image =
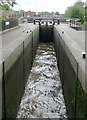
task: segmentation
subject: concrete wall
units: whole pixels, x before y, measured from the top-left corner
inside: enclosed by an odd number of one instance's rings
[[[56,53],[56,56],[58,61],[58,65],[60,73],[61,81],[62,81],[63,91],[67,108],[68,116],[70,118],[75,118],[75,117],[79,118],[83,118],[87,117],[87,96],[86,98],[87,93],[87,89],[86,78],[83,67],[81,64],[82,61],[79,61],[79,58],[75,58],[77,57],[72,54],[76,52],[74,50],[81,52],[78,46],[74,47],[74,49],[73,51],[73,48],[74,44],[72,39],[67,35],[65,34],[66,33],[62,34],[62,31],[55,26],[53,27],[51,24],[50,26],[42,25],[40,26],[40,31],[39,30],[39,27],[37,27],[30,32],[28,36],[24,41],[24,42],[20,44],[8,58],[3,62],[3,68],[1,64],[0,65],[1,70],[0,72],[0,85],[2,85],[1,83],[3,83],[3,100],[0,96],[0,100],[1,101],[2,100],[3,104],[0,102],[0,106],[0,108],[2,104],[3,106],[3,115],[5,115],[5,109],[6,111],[6,117],[9,118],[15,118],[20,102],[21,98],[23,94],[26,82],[27,79],[31,69],[36,52],[39,41],[39,32],[40,32],[40,38],[40,42],[54,42],[55,49]],[[0,91],[2,91],[1,86],[0,87]],[[1,97],[2,93],[2,92],[0,92],[0,95]],[[3,82],[2,79],[2,74],[3,76]],[[53,40],[53,36],[54,36],[54,40]],[[76,56],[78,54],[77,52]],[[72,46],[71,44],[72,42]],[[3,69],[3,73],[2,71]]]
[[[54,44],[56,52],[57,59],[58,61],[58,65],[60,73],[60,75],[62,83],[64,96],[67,109],[68,117],[71,118],[86,118],[87,116],[87,96],[86,98],[87,92],[87,87],[86,82],[87,80],[85,74],[85,64],[84,59],[82,62],[81,59],[78,59],[79,54],[78,53],[81,52],[79,47],[74,45],[76,44],[72,42],[74,41],[65,33],[62,33],[61,29],[57,28],[59,27],[54,26]],[[76,52],[77,51],[77,54]]]
[[[35,58],[36,50],[38,46],[39,42],[39,29],[37,30],[36,28],[33,33],[33,60]],[[36,39],[37,37],[37,41]]]
[[[20,104],[21,98],[23,94],[26,82],[30,72],[32,66],[33,60],[34,59],[38,44],[39,40],[39,27],[35,27],[32,31],[33,32],[28,33],[28,37],[21,43],[20,44],[7,59],[6,58],[4,62],[3,63],[3,74],[0,70],[0,73],[2,73],[4,77],[2,82],[3,84],[3,88],[2,92],[3,90],[2,103],[3,101],[2,105],[3,111],[2,109],[3,113],[2,111],[3,115],[3,119],[4,117],[9,118],[15,118]],[[1,83],[1,78],[0,81]],[[1,89],[1,85],[0,87]],[[6,113],[6,117],[5,115]]]

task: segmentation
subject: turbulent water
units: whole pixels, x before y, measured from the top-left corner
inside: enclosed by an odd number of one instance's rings
[[[18,113],[17,118],[67,118],[66,111],[65,103],[64,102],[64,98],[62,92],[62,87],[59,75],[59,72],[57,66],[57,62],[53,45],[52,43],[40,43],[40,44],[37,51],[36,57],[34,61],[33,67],[32,68],[31,73],[28,80],[26,85],[25,90],[23,97],[21,101],[20,108]]]

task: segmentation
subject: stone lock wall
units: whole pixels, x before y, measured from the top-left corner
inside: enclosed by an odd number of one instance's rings
[[[29,33],[27,38],[21,43],[20,44],[13,52],[10,56],[9,55],[2,64],[3,68],[2,66],[2,85],[3,87],[2,92],[3,90],[2,95],[3,95],[2,98],[2,109],[3,107],[2,113],[3,119],[6,118],[16,118],[17,113],[20,103],[24,90],[26,83],[28,77],[32,66],[36,51],[38,46],[39,38],[39,26],[36,27]]]
[[[86,80],[85,75],[81,68],[79,64],[72,52],[69,48],[70,46],[67,45],[71,45],[67,43],[68,39],[71,43],[72,42],[70,38],[65,34],[64,36],[62,32],[62,31],[56,28],[58,27],[54,26],[54,32],[53,30],[54,36],[54,44],[57,58],[59,71],[60,71],[60,75],[62,83],[63,91],[64,96],[67,109],[67,113],[69,118],[87,118],[87,96],[86,89],[84,89],[86,85],[85,84],[81,84]]]

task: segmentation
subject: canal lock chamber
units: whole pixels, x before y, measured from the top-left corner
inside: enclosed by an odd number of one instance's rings
[[[68,50],[66,54],[65,48],[66,48],[63,40],[62,39],[55,26],[45,24],[47,25],[40,25],[32,32],[31,32],[29,36],[26,40],[26,42],[22,42],[24,43],[18,48],[18,51],[21,51],[19,56],[18,56],[16,61],[6,73],[5,76],[5,80],[8,79],[3,87],[3,88],[5,92],[5,96],[3,96],[3,116],[7,118],[16,118],[20,103],[24,92],[25,86],[31,70],[36,53],[39,43],[50,43],[50,42],[54,44],[55,52],[56,52],[57,64],[59,69],[61,81],[62,83],[63,93],[65,101],[67,112],[69,118],[85,118],[83,117],[87,116],[87,105],[86,103],[87,99],[85,94],[78,79],[78,69],[75,71],[72,66],[71,62],[68,55]],[[78,68],[78,65],[79,64],[76,64],[76,68]],[[5,67],[5,63],[3,63],[4,68]],[[2,71],[5,73],[5,70]],[[7,61],[6,61],[7,63],[9,62]],[[14,76],[13,74],[14,72]]]

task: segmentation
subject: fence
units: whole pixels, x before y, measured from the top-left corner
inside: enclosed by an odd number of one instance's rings
[[[18,19],[14,18],[12,18],[8,20],[2,20],[0,23],[0,31],[5,31],[3,30],[9,29],[13,27],[18,26],[19,22]]]

